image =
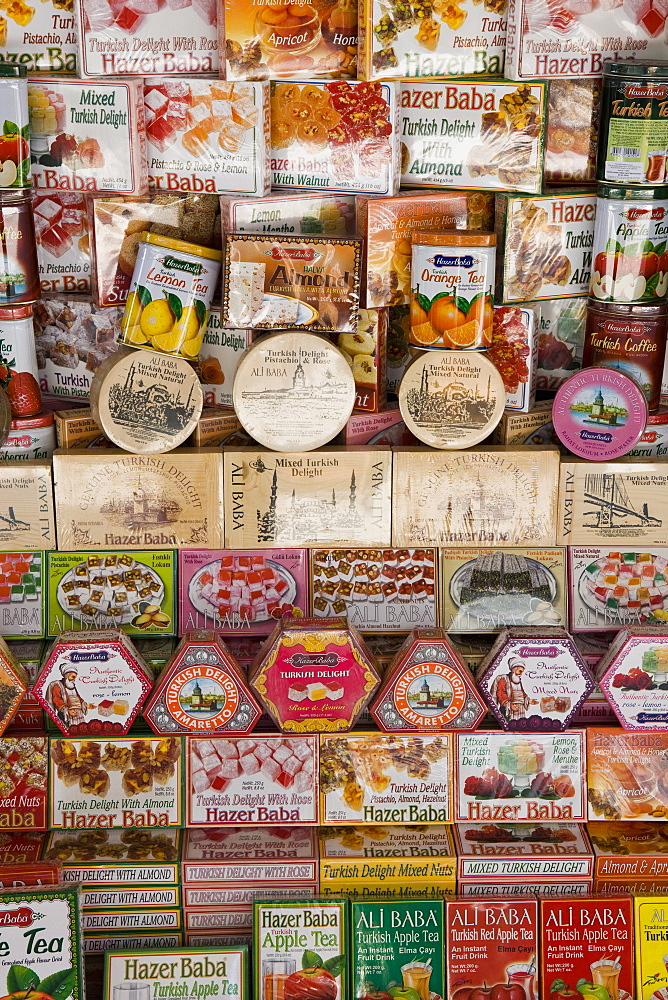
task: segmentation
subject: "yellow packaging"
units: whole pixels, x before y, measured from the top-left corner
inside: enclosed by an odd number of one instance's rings
[[[636,896],[634,900],[635,920],[636,1000],[663,1000],[668,994],[668,890],[665,895]]]
[[[122,323],[119,343],[178,356],[190,361],[198,357],[207,326],[209,310],[216,289],[222,256],[220,251],[143,231],[141,238]]]
[[[457,862],[452,834],[447,826],[438,824],[426,826],[360,826],[348,828],[323,828],[320,832],[320,896],[346,896],[357,900],[372,899],[393,900],[438,899],[455,894]]]

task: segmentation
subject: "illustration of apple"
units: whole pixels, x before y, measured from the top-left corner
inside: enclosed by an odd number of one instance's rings
[[[490,1000],[490,996],[492,988],[487,986],[485,982],[482,987],[474,987],[469,994],[469,1000]]]
[[[642,255],[637,269],[637,273],[641,274],[646,280],[653,275],[659,270],[659,263],[660,259],[655,252],[649,252]]]
[[[392,1000],[392,999],[389,993],[381,990],[367,990],[358,1000]]]
[[[16,180],[21,162],[30,156],[30,149],[27,140],[17,131],[0,135],[0,187],[10,187]]]
[[[389,989],[390,996],[396,1000],[420,1000],[420,997],[417,991],[411,987],[397,986]]]
[[[285,980],[284,993],[285,1000],[333,1000],[337,997],[338,989],[336,981],[333,975],[321,966],[299,970],[291,975]]]
[[[578,996],[575,990],[571,989],[562,979],[555,979],[550,987],[549,1000],[571,1000]]]
[[[608,990],[603,985],[593,985],[590,983],[582,983],[577,987],[577,991],[587,1000],[610,1000],[610,996]]]
[[[497,984],[493,986],[491,991],[490,1000],[526,1000],[526,995],[522,986],[518,983],[510,983],[508,984]]]

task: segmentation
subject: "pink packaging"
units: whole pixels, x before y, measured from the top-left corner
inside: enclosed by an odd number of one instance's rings
[[[269,635],[281,615],[308,615],[308,554],[306,549],[275,549],[268,552],[250,549],[209,550],[201,549],[179,552],[179,632],[207,628],[229,635]]]
[[[106,192],[121,195],[143,195],[148,189],[148,178],[142,80],[129,78],[124,80],[77,80],[60,77],[51,79],[30,79],[29,86],[31,174],[34,188],[53,191]],[[95,0],[107,6],[107,0]]]
[[[486,353],[501,375],[506,391],[506,411],[521,412],[525,413],[531,410],[535,402],[538,355],[538,342],[534,310],[521,306],[500,306],[494,308],[492,345]]]
[[[247,737],[232,737],[208,739],[189,738],[187,748],[187,826],[274,826],[281,824],[315,825],[318,821],[317,736],[251,735]]]
[[[217,11],[215,0],[100,0],[76,0],[79,71],[82,77],[135,75],[144,77],[168,75],[218,75],[218,46]]]
[[[342,443],[349,445],[360,445],[367,444],[371,446],[380,444],[395,445],[418,445],[417,440],[404,424],[399,408],[373,414],[353,413],[347,422],[341,434]]]
[[[33,208],[41,289],[43,295],[60,292],[73,293],[86,293],[90,291],[90,248],[87,215],[84,194],[74,191],[38,191],[33,198]]]

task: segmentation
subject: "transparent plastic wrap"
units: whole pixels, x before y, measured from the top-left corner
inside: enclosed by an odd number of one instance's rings
[[[307,329],[311,331],[335,331],[356,334],[359,308],[362,240],[354,239],[297,236],[233,235],[226,236],[222,298],[222,323],[225,327],[271,329]]]
[[[225,81],[196,79],[173,79],[168,77],[147,80],[144,89],[144,110],[146,119],[149,184],[153,190],[218,192],[251,195],[262,195],[270,191],[268,148],[269,120],[269,85],[257,83],[230,83]]]
[[[40,300],[34,306],[33,319],[40,386],[43,393],[64,400],[86,403],[89,397],[91,381],[96,370],[105,359],[117,349],[116,337],[120,328],[122,310],[118,308],[101,311],[93,302],[90,296],[71,297],[60,293]]]
[[[668,732],[636,733],[610,727],[606,728],[589,728],[587,732],[587,776],[589,811],[589,820],[621,820],[665,822],[668,811],[668,773],[665,767],[666,754],[668,750]]]
[[[225,39],[221,28],[220,49],[225,48],[226,66],[225,76],[229,80],[301,79],[320,78],[339,79],[356,77],[358,28],[358,0],[315,0],[311,3],[264,2],[259,0],[257,4],[244,4],[234,0],[223,2]]]
[[[356,236],[355,195],[323,194],[304,192],[292,193],[286,190],[285,193],[261,198],[221,198],[221,219],[223,232],[293,233],[299,235]]]
[[[35,189],[114,192],[139,195],[147,192],[148,184],[142,79],[107,81],[70,80],[62,78],[32,80],[27,88],[30,113],[30,146],[32,181]]]
[[[50,191],[34,193],[33,205],[38,262],[42,295],[57,292],[86,293],[90,291],[90,241],[85,200],[84,195],[78,192]]]
[[[482,81],[437,83],[439,82],[404,81],[401,86],[401,182],[403,186],[525,191],[531,193],[541,191],[542,159],[546,105],[546,85],[536,82],[518,85],[508,81]]]
[[[336,81],[328,83],[273,83],[271,89],[271,128],[272,184],[276,188],[297,187],[303,190],[316,190],[393,195],[398,192],[400,167],[398,141],[400,84]]]
[[[666,8],[661,0],[565,0],[509,0],[505,76],[514,79],[600,77],[604,59],[635,60],[637,51],[644,58],[665,60],[665,38]]]
[[[368,0],[361,7],[361,40],[358,75],[365,79],[387,79],[500,75],[503,71],[506,36],[506,0],[486,0],[482,6],[479,0],[427,0]]]
[[[594,181],[596,174],[596,156],[601,94],[601,79],[555,79],[549,86],[544,168],[544,179],[547,184],[580,184]]]
[[[535,311],[538,336],[538,356],[537,389],[555,391],[575,371],[581,368],[587,316],[587,299],[583,297],[568,299],[550,299],[538,302],[529,302],[524,304]]]
[[[93,240],[92,284],[95,303],[99,308],[122,305],[127,299],[143,231],[219,250],[221,244],[219,198],[214,194],[183,194],[166,192],[138,198],[97,198],[89,200],[89,225]]]
[[[76,75],[77,66],[75,31],[74,0],[50,0],[37,4],[29,4],[21,0],[3,3],[0,18],[0,41],[2,49],[2,61],[25,66],[29,73],[59,74]],[[26,40],[31,37],[49,38],[49,44],[38,43],[33,46]]]
[[[78,46],[78,68],[82,77],[135,75],[139,76],[207,74],[217,76],[219,66],[217,12],[216,0],[155,0],[75,0]]]
[[[368,196],[357,196],[356,203],[358,235],[365,238],[365,266],[366,306],[400,305],[409,302],[411,283],[411,238],[413,233],[441,232],[458,229],[490,231],[493,227],[494,195],[486,192],[435,191],[427,193],[405,193],[391,199]]]
[[[334,335],[333,339],[351,367],[356,387],[355,409],[368,412],[379,412],[384,408],[386,401],[386,366],[388,315],[388,309],[360,309],[358,315],[357,332]]]
[[[596,194],[584,191],[573,192],[568,189],[557,190],[535,197],[505,193],[498,195],[496,201],[497,263],[497,279],[495,300],[499,303],[522,302],[526,300],[564,298],[585,295],[589,287],[596,207]]]

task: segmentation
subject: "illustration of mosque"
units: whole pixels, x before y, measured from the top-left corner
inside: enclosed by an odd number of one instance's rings
[[[138,426],[147,427],[156,432],[171,435],[182,431],[191,420],[195,411],[195,405],[192,400],[194,384],[191,388],[186,401],[182,401],[180,388],[176,395],[163,385],[155,383],[146,384],[141,376],[136,379],[135,361],[128,370],[124,385],[114,384],[109,393],[109,410],[113,419],[128,426]]]
[[[168,497],[165,492],[156,487],[148,488],[142,485],[139,475],[136,482],[129,494],[120,499],[112,498],[100,507],[100,512],[133,530],[149,527],[155,527],[177,521],[181,512],[181,507],[176,501]]]
[[[431,375],[423,368],[420,388],[409,391],[406,401],[409,412],[418,425],[447,424],[468,428],[482,426],[488,422],[495,410],[496,398],[491,389],[491,376],[487,382],[486,395],[479,392],[477,382],[474,391],[459,381],[450,382],[440,387],[437,381],[430,382]]]
[[[292,385],[284,388],[270,388],[259,391],[242,391],[242,398],[246,399],[269,400],[305,400],[339,395],[347,389],[345,383],[334,381],[334,377],[328,368],[325,372],[324,377],[325,381],[315,385],[308,385],[303,364],[304,351],[300,347],[298,359],[294,363],[295,367],[292,377]]]
[[[308,537],[339,538],[359,532],[363,524],[363,519],[357,508],[355,469],[353,469],[350,480],[347,504],[338,502],[335,488],[331,492],[331,500],[313,495],[297,498],[294,488],[284,511],[278,511],[278,493],[277,470],[273,473],[269,505],[265,512],[257,511],[258,540],[264,542],[272,541],[284,544]]]

